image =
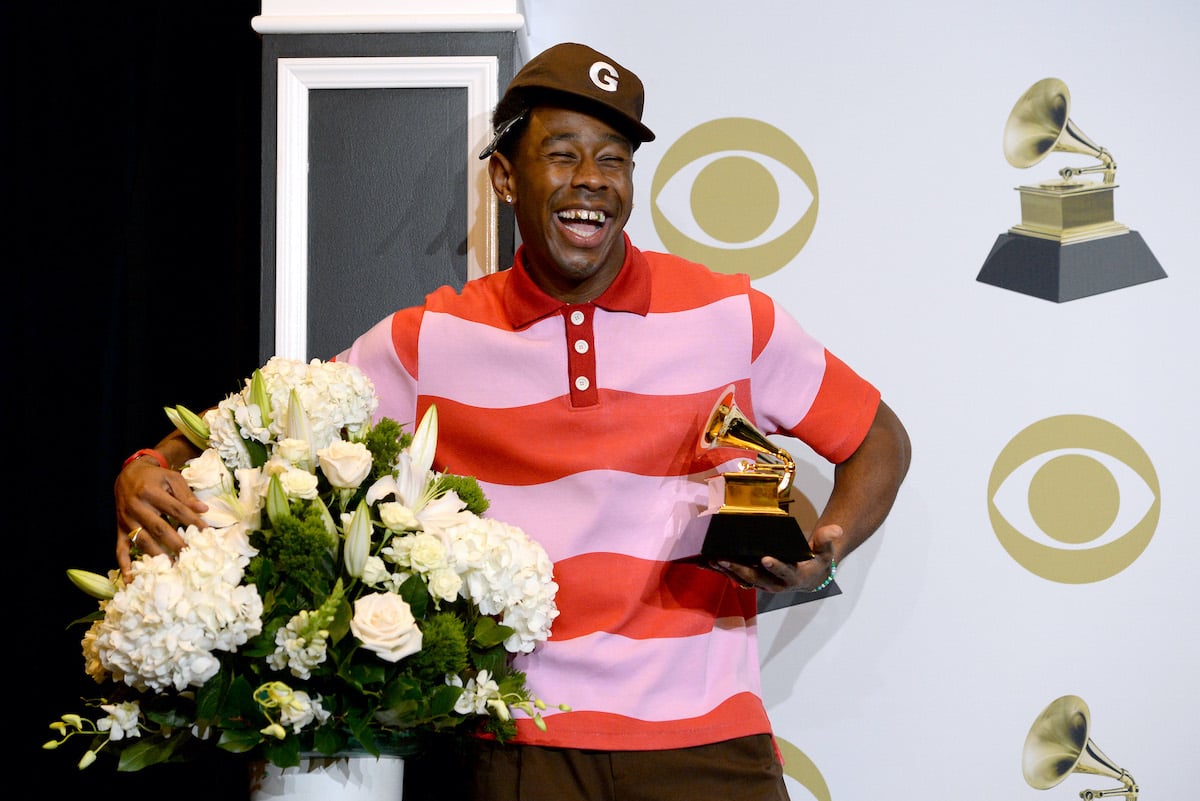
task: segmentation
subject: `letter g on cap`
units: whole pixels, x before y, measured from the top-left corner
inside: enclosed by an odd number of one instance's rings
[[[592,64],[589,70],[589,76],[594,85],[605,91],[612,92],[617,91],[618,85],[618,73],[614,67],[606,62],[602,61],[597,61]]]

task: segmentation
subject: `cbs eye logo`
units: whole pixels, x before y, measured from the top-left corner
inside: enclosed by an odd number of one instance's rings
[[[781,737],[776,736],[776,743],[784,760],[784,774],[790,779],[795,781],[817,801],[831,801],[832,797],[828,786],[818,767],[808,756],[792,743]]]
[[[802,149],[782,131],[756,119],[727,118],[706,122],[683,135],[666,151],[655,172],[651,187],[651,214],[655,229],[668,251],[723,273],[746,273],[752,278],[767,276],[789,263],[805,245],[814,229],[818,210],[818,190],[814,169]]]
[[[1097,582],[1113,576],[1133,563],[1147,546],[1154,533],[1160,514],[1160,490],[1156,472],[1147,454],[1129,434],[1107,421],[1085,415],[1063,415],[1038,421],[1017,434],[998,455],[988,483],[988,511],[995,534],[1009,555],[1032,573],[1052,581],[1074,584]]]

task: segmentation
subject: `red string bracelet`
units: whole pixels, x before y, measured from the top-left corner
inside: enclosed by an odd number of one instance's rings
[[[149,448],[138,450],[126,459],[122,465],[122,470],[132,462],[144,456],[149,456],[154,458],[163,469],[170,469],[170,465],[166,457],[160,452],[154,449]]]

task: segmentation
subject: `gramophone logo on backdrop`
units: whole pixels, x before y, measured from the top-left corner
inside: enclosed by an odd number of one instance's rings
[[[1050,703],[1037,717],[1028,732],[1022,753],[1022,772],[1027,783],[1035,789],[1046,790],[1056,786],[1075,773],[1107,777],[1121,781],[1120,787],[1101,790],[1085,789],[1078,796],[1086,801],[1107,797],[1122,796],[1131,801],[1138,798],[1139,788],[1132,775],[1105,755],[1090,736],[1091,723],[1089,706],[1077,695],[1065,695]]]
[[[785,133],[762,121],[745,118],[723,118],[704,123],[684,134],[665,152],[654,174],[651,187],[651,213],[655,229],[668,251],[724,273],[746,273],[753,279],[772,274],[790,262],[806,244],[815,226],[818,208],[818,190],[815,172],[804,151]]]
[[[1070,584],[1094,583],[1114,576],[1134,562],[1146,548],[1155,531],[1160,513],[1160,489],[1156,472],[1147,454],[1129,434],[1108,421],[1084,415],[1063,415],[1040,420],[1018,433],[997,456],[988,484],[988,512],[996,536],[1010,556],[1029,571],[1048,580]]]
[[[1139,234],[1113,219],[1116,163],[1106,149],[1095,144],[1069,119],[1070,95],[1064,82],[1048,77],[1032,85],[1016,103],[1004,129],[1003,150],[1012,167],[1030,168],[1052,152],[1080,154],[1099,159],[1100,165],[1062,168],[1058,179],[1020,187],[1022,222],[999,235],[976,280],[1055,302],[1069,301],[1167,277],[1163,270]],[[1081,178],[1081,174],[1103,172],[1102,182]]]

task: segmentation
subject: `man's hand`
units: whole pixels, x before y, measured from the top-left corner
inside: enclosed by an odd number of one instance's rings
[[[131,564],[135,550],[152,555],[164,553],[174,559],[186,543],[176,528],[193,525],[205,527],[201,514],[209,508],[194,495],[184,478],[177,472],[163,468],[149,459],[137,459],[125,466],[117,476],[114,487],[117,528],[116,556],[123,578],[127,583],[132,580]]]
[[[829,576],[836,556],[835,543],[844,534],[840,525],[831,524],[815,528],[810,543],[815,558],[793,564],[765,555],[757,567],[722,561],[717,562],[713,565],[745,588],[752,588],[773,593],[787,591],[815,591]]]

